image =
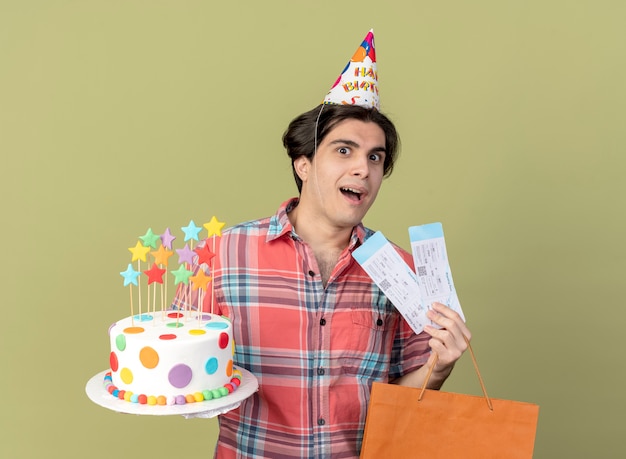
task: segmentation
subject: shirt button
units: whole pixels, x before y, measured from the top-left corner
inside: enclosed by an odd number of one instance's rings
[[[320,325],[323,326],[325,326],[326,325],[326,321],[323,317],[320,321]]]
[[[325,370],[323,368],[319,368],[317,372],[320,376],[325,374]]]
[[[381,318],[378,318],[377,322],[376,322],[378,326],[382,326],[384,322],[383,321]]]
[[[318,425],[322,426],[323,425],[325,424],[325,420],[323,418],[319,418],[321,419],[318,419]]]
[[[315,275],[315,273],[311,270],[309,270],[308,273],[311,277],[314,277]]]

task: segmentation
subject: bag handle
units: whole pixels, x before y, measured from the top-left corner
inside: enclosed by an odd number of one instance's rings
[[[474,352],[468,339],[464,334],[464,338],[470,352],[473,364],[478,377],[481,388],[487,404],[490,410],[493,411],[493,406],[491,400],[488,395],[481,375],[478,366]],[[438,359],[438,355],[439,354],[435,353],[435,359],[432,366],[429,369],[426,376],[418,398],[418,402],[422,400],[428,382],[430,378]]]

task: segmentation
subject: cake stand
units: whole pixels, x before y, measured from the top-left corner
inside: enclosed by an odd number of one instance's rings
[[[88,381],[85,389],[88,396],[93,402],[108,409],[122,413],[142,415],[181,415],[188,418],[194,417],[211,418],[225,413],[238,407],[242,401],[254,394],[259,387],[257,378],[247,370],[237,367],[242,374],[242,382],[238,389],[227,396],[216,399],[182,405],[152,405],[133,403],[115,398],[104,388],[104,376],[109,370],[103,371],[95,375]]]

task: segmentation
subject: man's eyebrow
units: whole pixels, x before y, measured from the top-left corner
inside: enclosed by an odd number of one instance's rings
[[[359,144],[356,142],[352,140],[346,139],[336,139],[330,142],[331,145],[338,144],[342,144],[351,146],[355,147],[359,147]]]

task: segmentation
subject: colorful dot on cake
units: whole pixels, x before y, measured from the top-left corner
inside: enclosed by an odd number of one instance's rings
[[[231,360],[229,360],[227,364],[226,371],[226,375],[229,377],[231,377],[233,373],[233,361]]]
[[[185,394],[185,399],[186,403],[194,403],[196,401],[194,395],[192,394],[187,394],[186,396]]]
[[[200,392],[195,392],[193,395],[194,398],[196,402],[200,402],[204,401],[204,397],[202,393]]]
[[[186,401],[185,396],[181,395],[179,395],[175,397],[175,404],[178,405],[185,405],[186,403]]]
[[[128,327],[124,329],[123,332],[129,334],[139,334],[144,332],[145,330],[144,328],[140,327]]]
[[[171,312],[167,314],[167,317],[170,318],[175,319],[179,318],[183,318],[184,316],[182,313],[178,312]]]
[[[157,399],[156,397],[151,395],[147,397],[147,404],[153,406],[157,404]]]
[[[202,335],[206,334],[206,332],[205,330],[195,329],[191,329],[193,330],[189,330],[189,334],[197,336],[198,335]]]
[[[153,316],[149,314],[142,314],[140,315],[138,314],[134,316],[134,319],[141,322],[151,321],[153,320]]]
[[[115,353],[116,352],[112,352],[111,351],[109,360],[110,362],[110,367],[113,372],[117,372],[119,364],[117,356]]]
[[[159,336],[159,339],[164,340],[172,340],[177,338],[178,337],[174,334],[163,334]]]
[[[125,335],[121,334],[119,334],[116,338],[116,346],[119,351],[124,351],[126,347],[126,339]]]
[[[138,403],[141,404],[146,404],[148,399],[146,395],[142,394],[141,393],[138,397]]]
[[[120,377],[122,381],[126,384],[131,384],[133,380],[133,375],[131,370],[125,367],[121,369],[120,373]]]
[[[212,394],[210,390],[205,390],[202,393],[205,401],[206,400],[211,400],[213,398]]]
[[[157,397],[157,404],[160,405],[165,405],[167,404],[167,400],[165,396],[161,395]]]
[[[205,325],[206,328],[209,329],[217,330],[226,329],[228,328],[228,324],[223,322],[210,322]]]
[[[132,398],[133,394],[131,391],[126,391],[124,395],[124,400],[128,402],[130,402]]]
[[[171,368],[168,375],[168,379],[171,385],[177,388],[183,388],[187,386],[190,382],[192,378],[192,371],[190,367],[184,364],[178,364]]]
[[[222,395],[219,389],[212,389],[211,392],[213,399],[217,399],[222,397]]]
[[[218,362],[217,358],[213,357],[212,357],[207,360],[207,361],[205,365],[205,370],[207,374],[211,375],[215,373],[217,371],[218,367]]]
[[[220,348],[222,349],[226,349],[229,343],[229,337],[227,333],[223,332],[222,332],[219,337],[219,339],[218,343]]]
[[[158,364],[159,360],[159,356],[156,350],[151,347],[147,346],[140,350],[139,357],[140,361],[145,368],[151,369],[155,368]]]
[[[138,403],[139,401],[139,394],[132,394],[130,398],[130,402],[133,403]]]
[[[167,323],[166,326],[170,328],[180,328],[184,326],[185,325],[181,322],[170,322],[172,323]]]

